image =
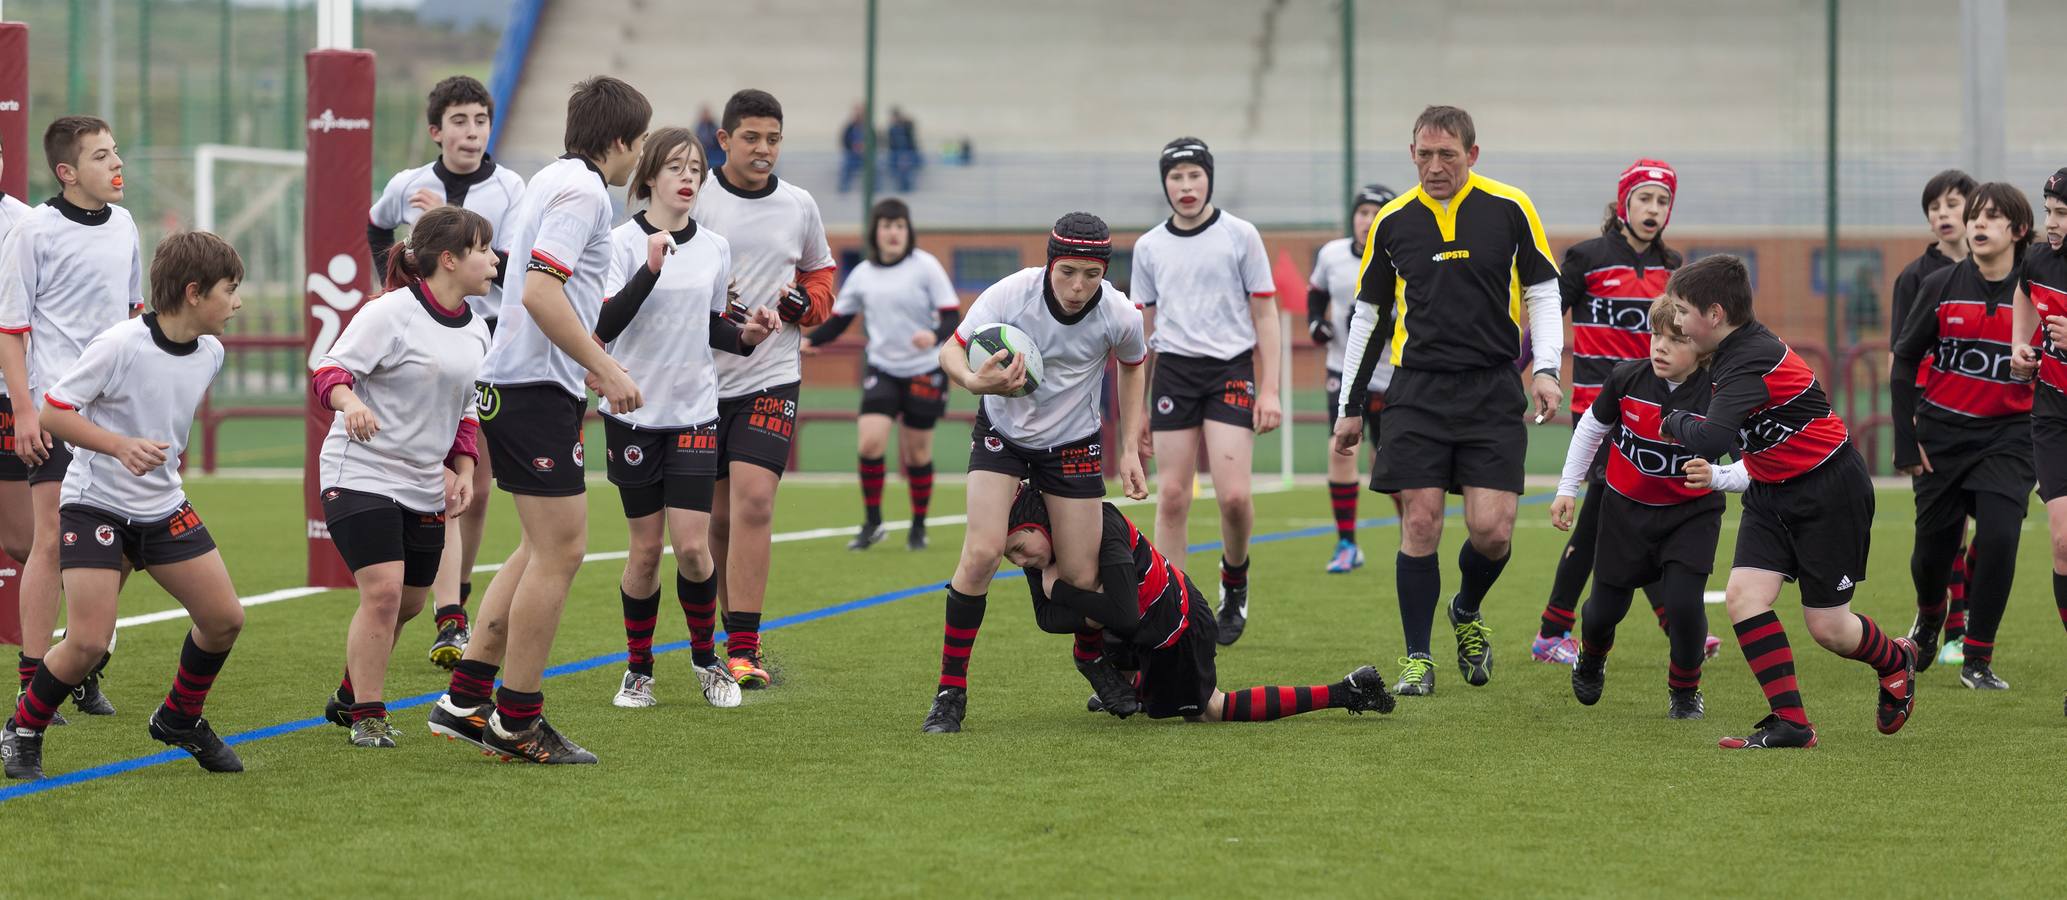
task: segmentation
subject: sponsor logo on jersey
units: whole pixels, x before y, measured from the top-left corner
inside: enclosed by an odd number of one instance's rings
[[[1433,255],[1432,261],[1440,263],[1446,261],[1467,259],[1471,258],[1469,249],[1457,249],[1459,250],[1442,251]]]
[[[113,545],[115,538],[114,530],[110,525],[102,524],[95,529],[94,536],[96,541],[100,544],[105,547]]]
[[[478,421],[485,423],[493,419],[499,411],[500,401],[499,389],[494,386],[483,383],[477,383],[476,387],[477,395],[477,413]]]
[[[638,445],[630,445],[625,448],[623,455],[626,463],[636,466],[642,464],[644,459],[644,452]]]

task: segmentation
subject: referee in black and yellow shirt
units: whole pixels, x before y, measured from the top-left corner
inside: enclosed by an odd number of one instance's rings
[[[1524,486],[1525,415],[1546,421],[1563,401],[1558,375],[1563,340],[1558,273],[1536,210],[1524,192],[1471,171],[1479,153],[1471,116],[1456,107],[1430,106],[1416,120],[1410,149],[1420,184],[1381,208],[1365,243],[1358,293],[1343,362],[1346,379],[1334,435],[1335,452],[1354,455],[1363,420],[1343,410],[1362,411],[1369,377],[1382,352],[1396,369],[1384,398],[1371,489],[1397,495],[1402,508],[1401,544],[1396,564],[1397,593],[1407,651],[1397,692],[1408,696],[1434,693],[1430,638],[1442,578],[1436,555],[1442,535],[1446,492],[1462,494],[1469,539],[1459,553],[1460,586],[1447,611],[1457,639],[1459,667],[1470,685],[1489,681],[1493,655],[1479,605],[1508,560],[1519,495]],[[1526,396],[1514,366],[1523,334],[1525,307],[1534,353]]]

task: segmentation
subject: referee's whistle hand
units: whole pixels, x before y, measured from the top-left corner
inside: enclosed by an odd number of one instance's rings
[[[1537,374],[1532,380],[1530,393],[1533,401],[1534,413],[1538,424],[1547,423],[1553,418],[1563,399],[1561,387],[1557,379],[1545,374]]]

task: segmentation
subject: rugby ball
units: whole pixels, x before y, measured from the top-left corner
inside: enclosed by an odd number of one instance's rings
[[[1025,380],[1021,389],[1008,396],[1023,397],[1034,393],[1044,376],[1043,362],[1038,349],[1027,334],[1013,325],[999,323],[979,327],[975,332],[971,345],[970,363],[972,370],[980,368],[987,359],[1004,350],[1009,354],[1002,362],[1008,366],[1014,358],[1024,358]]]

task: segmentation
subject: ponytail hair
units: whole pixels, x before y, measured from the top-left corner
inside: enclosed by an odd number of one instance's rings
[[[478,247],[487,246],[492,239],[493,229],[489,222],[478,213],[455,206],[443,206],[426,211],[413,227],[407,240],[396,243],[390,250],[386,268],[385,290],[396,290],[426,278],[435,271],[443,254],[450,253],[457,259],[464,257]]]

